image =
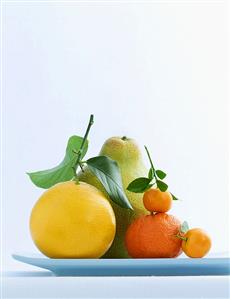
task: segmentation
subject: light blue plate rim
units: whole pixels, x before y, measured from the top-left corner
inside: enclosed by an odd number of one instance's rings
[[[212,257],[191,259],[186,257],[178,258],[145,259],[58,259],[48,258],[42,255],[34,255],[28,254],[24,255],[17,253],[11,255],[15,260],[35,266],[52,271],[55,275],[74,276],[116,276],[161,275],[175,275],[173,276],[182,275],[230,275],[230,257]]]

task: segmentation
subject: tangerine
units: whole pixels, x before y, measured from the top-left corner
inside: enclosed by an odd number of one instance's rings
[[[138,217],[128,228],[125,238],[125,242],[127,250],[130,256],[134,258],[171,258],[176,257],[182,253],[181,246],[182,240],[176,237],[180,230],[180,221],[175,217],[171,215],[164,213],[159,213]]]
[[[205,256],[209,251],[211,247],[211,239],[205,231],[199,228],[189,229],[183,236],[182,247],[182,249],[187,256],[193,258],[201,258]]]
[[[157,189],[151,188],[144,193],[143,199],[143,203],[146,209],[151,212],[165,212],[169,211],[172,205],[172,195],[168,192],[167,191],[163,192],[161,190]]]

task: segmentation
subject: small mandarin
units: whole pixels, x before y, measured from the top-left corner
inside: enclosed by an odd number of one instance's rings
[[[143,203],[146,209],[151,212],[161,212],[161,213],[169,211],[172,205],[172,195],[168,192],[163,192],[158,189],[151,188],[144,193],[143,199]]]
[[[189,257],[194,258],[201,258],[205,256],[209,251],[211,247],[211,240],[207,233],[203,230],[199,228],[189,229],[183,236],[182,247],[183,252]]]

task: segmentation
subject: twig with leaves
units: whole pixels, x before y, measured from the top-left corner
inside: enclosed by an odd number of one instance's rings
[[[160,191],[164,192],[168,190],[168,185],[162,180],[168,175],[162,170],[158,169],[156,170],[154,166],[148,149],[147,146],[144,146],[151,166],[148,173],[148,177],[140,177],[136,179],[129,184],[127,188],[127,190],[135,193],[143,193],[155,185]],[[174,201],[179,199],[176,197],[170,192]]]

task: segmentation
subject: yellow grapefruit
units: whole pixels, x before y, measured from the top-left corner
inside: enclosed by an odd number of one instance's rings
[[[30,229],[33,240],[39,250],[47,256],[53,258],[99,258],[108,250],[112,243],[115,235],[116,227],[115,216],[112,208],[109,202],[103,193],[96,188],[86,183],[81,182],[77,184],[73,181],[60,183],[47,190],[39,199],[32,210],[30,220]]]

